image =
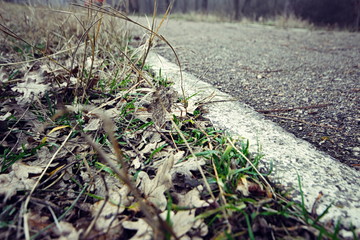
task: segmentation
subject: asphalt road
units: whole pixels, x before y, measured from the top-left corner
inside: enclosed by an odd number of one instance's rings
[[[241,136],[250,141],[249,149],[250,153],[264,153],[258,166],[259,171],[267,171],[272,162],[273,168],[268,178],[272,183],[288,192],[293,200],[299,203],[303,201],[307,210],[321,215],[328,206],[332,206],[330,210],[320,221],[327,226],[340,218],[342,227],[340,234],[348,239],[353,239],[353,233],[349,230],[352,226],[356,228],[355,232],[360,236],[360,193],[357,189],[360,189],[360,172],[341,163],[324,152],[318,151],[309,143],[293,135],[255,111],[245,104],[238,101],[227,101],[234,98],[217,89],[212,85],[200,80],[187,72],[183,72],[183,82],[181,81],[179,67],[157,54],[151,52],[147,58],[147,62],[151,67],[152,71],[159,76],[161,69],[161,76],[174,80],[173,89],[180,93],[184,90],[188,96],[192,96],[189,100],[189,109],[194,103],[202,102],[212,95],[211,101],[203,106],[204,116],[209,119],[214,127],[226,130],[230,136]],[[298,176],[302,186],[300,193]],[[314,208],[315,201],[318,205]],[[320,201],[318,196],[322,196]]]
[[[228,93],[240,101],[247,104],[299,138],[303,139],[342,162],[359,170],[360,163],[360,33],[318,30],[294,29],[280,29],[272,27],[251,24],[247,25],[236,23],[211,23],[182,21],[170,19],[159,31],[172,45],[176,50],[180,59],[183,69],[193,74],[204,81],[210,83],[222,91]],[[154,50],[171,61],[175,62],[174,54],[165,44],[159,42]]]

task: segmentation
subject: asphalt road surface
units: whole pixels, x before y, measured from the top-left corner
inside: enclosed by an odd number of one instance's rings
[[[318,30],[294,29],[281,29],[273,27],[250,24],[246,25],[238,23],[211,23],[182,21],[172,19],[165,23],[160,32],[172,45],[176,50],[184,70],[190,72],[202,80],[208,82],[242,102],[247,104],[298,137],[303,139],[340,161],[359,170],[360,161],[360,33]],[[159,41],[155,51],[175,63],[175,57],[169,47]]]

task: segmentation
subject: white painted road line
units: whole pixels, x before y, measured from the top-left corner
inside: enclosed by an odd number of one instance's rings
[[[342,225],[349,227],[351,224],[357,228],[356,232],[360,235],[360,172],[353,169],[337,161],[325,153],[318,151],[309,143],[290,134],[274,123],[266,119],[245,104],[235,101],[226,101],[208,104],[206,117],[210,119],[215,127],[226,130],[233,135],[244,137],[250,141],[250,150],[257,153],[259,144],[265,155],[262,160],[263,164],[268,164],[273,160],[274,168],[270,178],[274,183],[280,183],[288,189],[298,189],[298,174],[301,178],[306,207],[310,210],[320,191],[324,194],[319,203],[316,213],[321,214],[332,203],[329,213],[321,220],[325,222],[341,218]],[[185,93],[189,96],[198,93],[192,100],[197,101],[213,94],[217,95],[213,100],[233,99],[231,96],[218,90],[210,84],[206,83],[187,73],[183,73]],[[157,74],[161,68],[161,74],[175,82],[175,89],[181,94],[179,67],[154,53],[150,53],[147,62]],[[300,194],[294,194],[294,200],[301,201]],[[341,235],[351,237],[350,232],[343,231]]]

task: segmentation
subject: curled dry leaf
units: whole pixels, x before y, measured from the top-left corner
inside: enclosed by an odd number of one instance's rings
[[[95,131],[101,128],[101,126],[100,119],[98,118],[94,118],[96,119],[91,119],[87,125],[85,126],[83,130],[86,131]]]
[[[171,170],[171,175],[173,176],[178,173],[181,174],[185,175],[189,177],[191,177],[194,175],[190,172],[192,171],[196,171],[198,170],[198,166],[201,166],[205,164],[206,163],[204,159],[198,158],[190,158],[186,161],[184,161],[180,163],[175,164],[173,168]]]
[[[193,230],[194,231],[198,232],[198,233],[201,237],[205,236],[208,232],[208,230],[207,225],[202,221],[204,220],[200,219],[196,220],[195,215],[195,208],[194,210],[184,211],[178,211],[171,219],[171,220],[173,224],[173,231],[175,232],[176,236],[183,240],[188,239],[192,239],[186,235],[184,234],[188,233]],[[166,217],[166,215],[163,216]]]
[[[11,112],[7,112],[6,114],[2,115],[0,115],[0,121],[5,121],[6,120],[12,115]]]
[[[136,234],[130,239],[132,240],[148,240],[152,239],[153,232],[152,228],[148,225],[146,221],[142,219],[138,219],[137,221],[126,221],[122,223],[122,225],[125,229],[136,230],[137,230]]]
[[[128,198],[128,195],[130,191],[126,185],[121,185],[119,181],[115,178],[111,176],[106,176],[105,180],[108,187],[108,193],[107,190],[104,186],[103,180],[100,178],[95,179],[96,194],[100,196],[105,196],[106,194],[109,196],[109,200],[106,203],[104,199],[97,202],[92,206],[91,211],[93,217],[99,216],[99,217],[95,224],[95,229],[98,231],[104,231],[111,227],[119,228],[119,221],[117,216],[124,211],[126,206],[130,205],[130,202]]]
[[[5,196],[4,201],[9,198],[16,194],[17,190],[29,190],[33,187],[36,182],[36,179],[30,178],[29,177],[30,174],[39,174],[43,171],[42,167],[35,166],[31,166],[21,163],[15,162],[12,166],[12,171],[8,174],[4,174],[0,175],[0,185],[3,186],[8,186],[5,188],[0,188],[0,195],[1,195]]]
[[[28,161],[25,163],[31,166],[35,166],[38,167],[45,168],[49,161],[52,157],[54,153],[52,152],[50,152],[49,148],[45,147],[41,147],[37,152],[37,154],[38,158],[36,160],[32,161]],[[50,167],[53,167],[57,165],[59,163],[53,162],[54,163],[50,164]],[[61,158],[61,155],[59,158],[58,154],[56,159]]]
[[[191,231],[197,232],[198,235],[202,237],[208,233],[208,229],[206,225],[202,219],[196,219],[195,214],[195,209],[193,210],[180,211],[176,212],[170,211],[170,219],[172,223],[172,227],[175,234],[179,239],[191,239],[188,235],[185,235]],[[126,221],[122,224],[124,228],[133,230],[137,230],[136,234],[130,239],[132,240],[149,239],[153,239],[153,230],[144,219],[139,219],[135,221]],[[163,211],[159,216],[165,221],[166,221],[168,213],[167,211]]]
[[[9,75],[6,71],[4,67],[0,67],[0,83],[4,83],[8,81],[9,81]],[[4,56],[0,56],[1,61],[3,61],[6,59],[2,57]]]
[[[175,153],[174,156],[174,160],[175,166],[179,160],[180,161],[184,156],[185,154],[185,151],[179,151]]]
[[[154,142],[146,144],[144,148],[139,152],[143,154],[148,154],[152,152],[154,150],[159,146],[162,146],[160,145],[164,143],[159,143]]]
[[[198,208],[204,207],[208,207],[212,201],[210,198],[208,201],[202,200],[200,198],[200,193],[203,189],[203,187],[201,185],[193,189],[184,195],[179,195],[179,201],[178,205],[183,207]]]
[[[170,217],[172,224],[173,230],[176,235],[179,239],[190,239],[189,237],[184,234],[188,233],[192,228],[196,227],[195,228],[200,226],[199,224],[195,224],[196,221],[195,216],[195,210],[187,210],[185,211],[179,211],[175,213],[173,212],[170,213]],[[166,218],[168,213],[165,211],[160,215],[164,221]],[[201,219],[200,222],[202,221]],[[206,232],[205,230],[204,233]]]
[[[91,209],[91,214],[92,212],[93,217],[95,217],[99,216],[96,222],[95,223],[95,230],[100,231],[98,232],[105,231],[111,227],[119,228],[118,230],[120,231],[119,218],[118,220],[117,215],[121,213],[124,209],[124,208],[118,205],[113,204],[108,201],[107,202],[104,200],[100,200],[93,205]]]
[[[36,213],[32,211],[30,211],[26,213],[30,229],[36,232],[43,229],[48,226],[51,222],[48,216],[43,216],[39,213]]]
[[[260,182],[252,182],[256,180],[253,179],[253,181],[248,181],[247,178],[249,176],[245,175],[238,181],[238,184],[236,190],[240,192],[242,195],[246,197],[250,195],[261,195],[271,197],[271,192],[269,191],[264,190],[264,188],[261,184]]]
[[[150,139],[149,140],[148,142],[153,143],[153,142],[157,143],[161,141],[162,139],[161,135],[160,134],[156,132],[152,132],[148,131],[149,132],[145,132],[143,135],[144,137],[142,138],[146,139]]]
[[[184,239],[186,233],[193,227],[195,220],[195,210],[188,210],[184,211],[179,211],[175,213],[172,210],[170,213],[170,219],[172,223],[172,227],[174,232],[178,238],[183,239]],[[160,217],[164,220],[166,220],[168,213],[169,212],[165,211],[160,214]]]
[[[162,211],[166,208],[167,202],[164,192],[172,186],[172,182],[171,178],[170,171],[173,166],[174,162],[174,156],[172,155],[167,159],[163,163],[159,168],[157,173],[155,177],[151,180],[146,172],[140,172],[136,182],[140,189],[144,194],[147,200],[148,200],[158,207]]]
[[[42,97],[47,90],[49,89],[49,85],[43,83],[43,75],[44,71],[45,70],[41,69],[39,71],[35,72],[30,72],[24,76],[25,81],[21,83],[18,83],[17,86],[13,87],[11,90],[19,92],[24,94],[17,99],[19,104],[24,104],[29,103],[33,100],[35,96],[38,97]]]
[[[105,114],[111,118],[113,118],[117,117],[121,115],[121,111],[118,109],[120,108],[114,107],[113,108],[105,110]]]
[[[160,215],[165,222],[166,220],[168,212],[165,210],[167,202],[163,192],[171,186],[171,177],[170,170],[174,161],[174,156],[172,155],[162,163],[154,179],[150,180],[148,175],[144,172],[139,173],[137,183],[140,184],[140,188],[144,193],[147,199],[157,206],[160,210],[164,211]],[[191,210],[181,211],[175,212],[170,212],[170,215],[174,232],[179,239],[192,239],[186,234],[191,231],[195,232],[200,236],[205,236],[208,232],[207,226],[202,219],[196,219],[195,213],[195,209]],[[126,221],[122,224],[124,228],[138,231],[131,239],[133,240],[142,239],[152,239],[153,235],[153,232],[150,226],[142,218],[135,221]],[[179,206],[184,206],[194,208],[207,207],[211,203],[200,199],[200,192],[204,188],[200,186],[192,190],[183,196],[179,194]]]
[[[57,224],[57,228],[54,229],[55,234],[59,236],[58,240],[78,240],[82,231],[77,231],[71,223],[62,221]]]
[[[246,197],[249,196],[250,192],[249,194],[249,184],[247,180],[247,178],[248,177],[244,176],[239,179],[238,184],[236,190],[242,193],[242,195]]]

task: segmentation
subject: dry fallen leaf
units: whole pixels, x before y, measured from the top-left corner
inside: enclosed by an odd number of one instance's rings
[[[24,82],[16,84],[18,85],[12,88],[13,89],[11,90],[19,92],[24,94],[23,95],[18,97],[17,99],[19,104],[22,104],[29,103],[33,100],[35,96],[38,97],[42,97],[47,90],[49,89],[49,85],[43,83],[43,75],[44,71],[41,66],[41,69],[37,71],[27,73],[24,77]]]
[[[30,229],[33,231],[38,231],[43,229],[48,226],[51,222],[48,216],[43,216],[39,213],[31,211],[30,211],[26,213]]]
[[[175,234],[179,239],[192,239],[185,234],[193,230],[199,233],[200,236],[204,236],[208,233],[208,229],[206,225],[201,218],[196,221],[195,213],[195,209],[193,210],[179,211],[175,213],[172,210],[170,213],[170,219],[172,223],[172,227]],[[135,221],[126,221],[122,223],[123,227],[127,229],[133,230],[137,230],[136,234],[130,239],[132,240],[149,239],[153,239],[153,230],[144,219],[139,219]],[[168,211],[164,211],[159,215],[165,222],[167,218]]]
[[[124,211],[126,206],[130,205],[130,202],[128,198],[128,195],[130,191],[126,185],[122,185],[119,180],[114,177],[110,176],[106,176],[105,179],[108,189],[104,187],[104,183],[102,179],[98,177],[95,181],[96,194],[100,196],[104,196],[108,195],[109,199],[105,204],[105,200],[101,200],[97,202],[92,206],[91,211],[94,218],[100,213],[99,217],[95,224],[95,229],[98,231],[104,231],[113,226],[117,228],[119,227],[119,221],[117,216]]]
[[[0,115],[0,121],[5,121],[6,120],[12,115],[11,112],[7,112],[6,114],[2,115]]]
[[[50,152],[49,148],[47,147],[42,147],[37,151],[37,155],[38,157],[36,160],[32,161],[28,161],[27,164],[31,165],[29,166],[34,166],[46,168],[44,167],[46,166],[53,155],[55,153]],[[53,163],[49,166],[52,167],[53,167],[57,165],[59,163]]]
[[[151,143],[146,144],[144,148],[139,152],[142,154],[148,154],[152,152],[154,150],[159,146],[161,146],[161,143],[153,142]]]
[[[155,123],[157,126],[161,127],[168,119],[168,112],[171,112],[171,108],[173,104],[175,101],[177,95],[175,91],[171,88],[162,86],[158,86],[156,91],[154,92],[152,101],[149,110],[151,111],[152,115],[152,119]]]
[[[271,195],[271,192],[267,191],[265,191],[263,186],[262,186],[260,182],[252,182],[256,180],[253,179],[253,181],[248,181],[247,178],[248,176],[246,175],[239,179],[239,181],[236,190],[240,192],[244,196],[246,197],[250,195]]]
[[[121,115],[121,111],[118,109],[120,108],[114,107],[113,108],[105,110],[105,114],[111,118],[113,118],[117,117]]]
[[[164,192],[172,186],[172,182],[171,178],[170,171],[174,163],[174,156],[172,155],[167,158],[159,168],[157,173],[155,177],[151,180],[146,172],[140,172],[136,182],[140,189],[144,194],[147,200],[148,200],[157,206],[162,212],[166,207],[167,201]]]
[[[187,211],[179,211],[171,217],[171,220],[173,224],[173,231],[175,232],[176,236],[183,240],[187,239],[191,239],[190,237],[185,234],[188,233],[192,230],[194,230],[198,232],[201,237],[205,236],[208,232],[208,230],[207,226],[203,221],[203,219],[196,219],[195,213],[195,209]],[[160,215],[165,219],[167,212],[165,212]]]
[[[36,179],[30,178],[29,177],[30,174],[39,174],[43,171],[42,167],[35,166],[31,166],[21,163],[15,162],[12,166],[12,171],[8,174],[1,174],[0,177],[0,185],[3,186],[7,186],[6,188],[4,187],[0,188],[0,195],[4,195],[5,196],[3,200],[4,201],[16,194],[17,190],[29,190],[33,187],[36,182]]]
[[[99,215],[98,219],[95,223],[95,230],[99,231],[105,231],[110,227],[114,227],[114,226],[118,228],[120,227],[119,223],[120,223],[119,219],[116,217],[125,209],[120,206],[118,206],[109,202],[109,201],[105,202],[105,200],[100,200],[93,205],[91,209],[92,216],[95,217]],[[121,230],[120,228],[119,231]]]
[[[236,190],[242,193],[242,195],[246,197],[249,196],[250,192],[249,194],[249,185],[247,180],[247,176],[244,176],[239,179],[238,184]]]
[[[195,221],[195,210],[189,210],[187,211],[179,211],[176,213],[172,212],[170,213],[170,217],[172,224],[173,230],[177,237],[181,239],[193,226]],[[165,220],[168,214],[165,210],[160,216]]]
[[[59,236],[58,240],[78,240],[82,231],[77,231],[73,225],[71,223],[62,221],[57,224],[57,228],[55,228],[54,232]]]
[[[122,224],[122,225],[125,229],[136,230],[137,230],[136,234],[130,239],[132,240],[151,240],[152,238],[153,233],[152,228],[148,225],[146,221],[142,219],[138,219],[137,221],[124,221]]]
[[[184,161],[180,163],[175,164],[173,168],[171,170],[171,175],[173,176],[178,173],[178,174],[182,174],[188,176],[188,177],[192,177],[194,175],[190,172],[192,171],[196,171],[198,170],[198,166],[201,166],[205,164],[206,163],[204,159],[198,158],[190,158],[186,161]]]
[[[208,207],[212,201],[210,198],[208,201],[202,200],[200,198],[200,194],[203,189],[203,188],[201,185],[193,189],[184,195],[179,195],[179,201],[178,205],[183,207],[198,208],[204,207]]]
[[[101,128],[101,126],[100,119],[98,118],[94,118],[96,119],[91,119],[88,124],[87,123],[83,130],[86,131],[95,131]]]

